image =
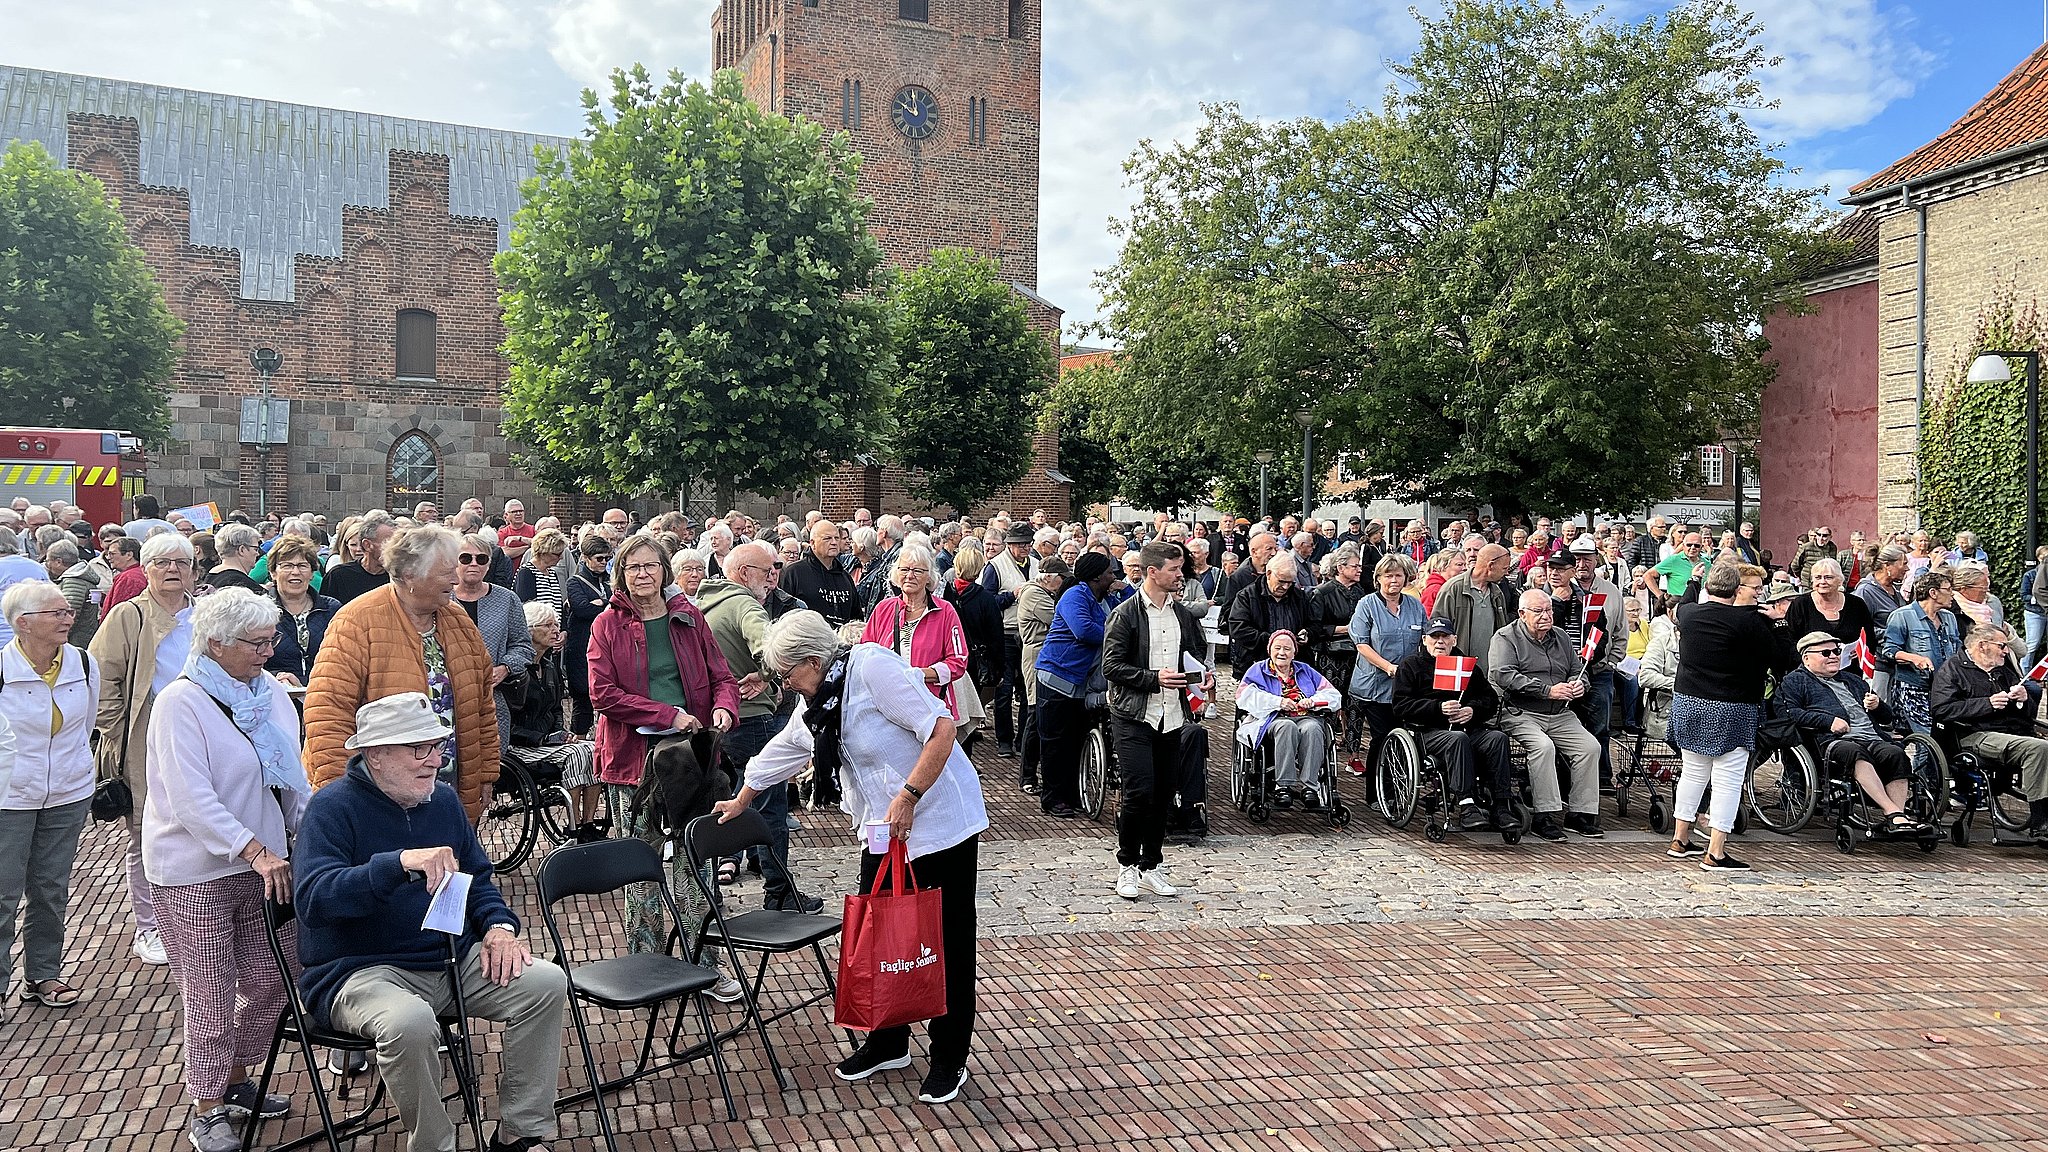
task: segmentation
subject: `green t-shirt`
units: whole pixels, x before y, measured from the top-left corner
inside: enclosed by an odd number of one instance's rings
[[[665,616],[657,619],[642,621],[647,643],[649,674],[649,698],[687,710],[687,702],[673,645],[669,617]]]
[[[1682,551],[1677,551],[1660,562],[1652,571],[1666,576],[1665,587],[1667,594],[1675,598],[1684,598],[1692,582],[1696,562]]]

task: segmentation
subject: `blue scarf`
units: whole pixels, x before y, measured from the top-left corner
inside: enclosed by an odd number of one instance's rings
[[[229,711],[235,725],[250,741],[256,751],[266,788],[310,794],[311,790],[296,743],[286,739],[283,733],[268,720],[274,697],[261,672],[248,684],[235,680],[215,661],[195,645],[183,673]]]

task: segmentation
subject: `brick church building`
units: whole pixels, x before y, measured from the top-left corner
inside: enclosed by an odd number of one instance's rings
[[[247,509],[346,511],[466,499],[544,501],[499,430],[499,396],[507,376],[493,255],[503,248],[537,149],[566,150],[566,139],[365,114],[0,65],[0,144],[29,139],[105,183],[188,335],[171,387],[172,443],[150,460],[148,486],[172,505],[214,500]],[[1059,311],[1036,297],[1040,0],[989,0],[931,10],[906,0],[727,0],[713,21],[714,65],[745,71],[751,96],[767,108],[848,129],[865,157],[860,190],[876,202],[870,224],[893,262],[909,267],[940,246],[968,246],[996,257],[1050,340],[1058,341]],[[895,470],[863,459],[792,500],[846,517],[856,506],[910,508]],[[1042,439],[1031,473],[1000,504],[1065,508],[1055,440]],[[265,386],[250,356],[259,347],[281,352],[267,430],[254,411]],[[18,423],[54,422],[49,414],[27,414]]]

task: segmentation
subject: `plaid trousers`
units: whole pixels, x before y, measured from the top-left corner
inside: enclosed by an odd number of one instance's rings
[[[188,1094],[194,1101],[220,1099],[234,1070],[262,1063],[287,997],[265,937],[262,880],[252,870],[186,886],[153,886],[158,925],[172,971],[179,985],[184,1017],[185,1077]],[[295,955],[294,935],[283,940],[287,956]]]

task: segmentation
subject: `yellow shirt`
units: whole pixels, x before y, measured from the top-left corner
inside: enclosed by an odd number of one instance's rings
[[[54,689],[63,663],[64,645],[59,645],[55,660],[48,669],[39,671],[39,675],[50,688],[52,694],[50,735],[55,736],[61,729],[64,717],[55,702]],[[12,645],[23,656],[24,662],[29,664],[33,669],[33,663],[21,648],[18,639]]]

